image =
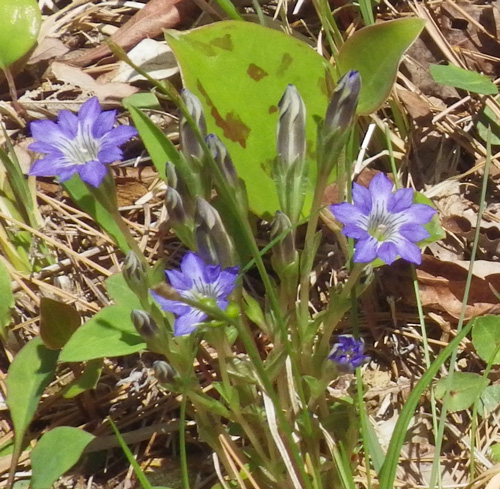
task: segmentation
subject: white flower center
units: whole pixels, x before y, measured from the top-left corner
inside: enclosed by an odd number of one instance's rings
[[[386,201],[381,202],[375,202],[369,217],[368,219],[367,232],[379,242],[389,241],[398,233],[399,227],[407,221],[403,213],[391,213],[386,210]]]
[[[90,161],[97,160],[98,153],[100,148],[100,140],[93,138],[89,131],[86,131],[79,125],[77,136],[72,140],[68,140],[66,144],[60,149],[69,162],[82,165]]]

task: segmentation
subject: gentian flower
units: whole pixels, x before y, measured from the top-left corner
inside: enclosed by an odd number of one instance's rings
[[[364,355],[364,341],[361,339],[357,340],[351,335],[340,335],[338,338],[338,342],[334,344],[328,356],[329,359],[335,363],[340,371],[346,373],[351,373],[358,367],[362,365],[369,360],[369,356]]]
[[[202,301],[215,306],[224,311],[228,305],[227,296],[233,291],[239,267],[228,267],[223,270],[217,265],[206,265],[201,258],[194,253],[189,252],[181,259],[180,270],[166,270],[165,273],[172,287],[180,296],[191,300]],[[152,296],[162,309],[173,313],[176,317],[174,321],[174,336],[179,336],[189,334],[195,330],[197,326],[207,318],[207,314],[196,308],[188,305],[180,301],[167,299],[152,290],[150,291]]]
[[[28,149],[46,155],[41,159],[35,161],[30,170],[28,175],[37,176],[56,176],[62,183],[77,173],[83,181],[94,187],[98,187],[105,176],[107,171],[106,165],[115,161],[121,160],[123,155],[120,146],[138,133],[134,127],[121,125],[113,128],[117,111],[102,111],[98,99],[94,97],[86,101],[81,107],[77,115],[67,110],[61,110],[58,115],[57,123],[47,120],[35,121],[30,124],[32,135],[37,141],[29,145]]]
[[[429,234],[423,225],[429,222],[436,211],[426,204],[413,204],[413,190],[409,188],[392,191],[393,184],[382,172],[372,178],[368,189],[354,182],[352,192],[353,204],[347,203],[336,204],[329,207],[334,217],[344,225],[341,233],[356,240],[353,262],[368,263],[378,258],[387,264],[391,264],[398,256],[412,263],[421,264],[421,251],[415,243],[427,238]]]

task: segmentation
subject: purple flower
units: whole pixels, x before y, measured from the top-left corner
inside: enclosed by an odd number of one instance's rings
[[[337,220],[344,224],[342,232],[345,236],[357,239],[353,258],[353,262],[368,263],[378,258],[387,264],[391,264],[398,256],[412,263],[421,264],[421,253],[419,248],[415,243],[428,238],[429,234],[423,225],[429,222],[436,211],[426,204],[413,204],[413,189],[399,189],[392,193],[392,183],[384,174],[380,173],[372,178],[368,189],[354,182],[352,193],[353,204],[345,203],[331,205],[330,210]]]
[[[364,341],[361,339],[357,340],[351,335],[340,335],[338,338],[338,342],[334,344],[328,356],[329,359],[335,363],[340,371],[346,373],[351,373],[358,367],[359,367],[369,360],[369,356],[364,355]]]
[[[81,107],[77,115],[67,110],[60,110],[57,122],[47,120],[35,121],[30,124],[32,135],[37,141],[29,145],[29,149],[46,155],[41,159],[35,161],[30,170],[29,175],[36,176],[57,176],[62,183],[77,173],[83,181],[94,187],[98,187],[105,176],[107,171],[106,165],[121,159],[123,155],[120,146],[138,133],[135,128],[128,126],[113,127],[115,123],[116,111],[102,111],[98,99],[94,97],[85,102]]]
[[[228,304],[227,297],[233,291],[238,272],[238,267],[229,267],[223,270],[218,265],[207,265],[195,253],[189,252],[181,259],[180,270],[168,270],[164,272],[171,285],[180,296],[191,300],[202,301],[217,306],[220,310],[225,310]],[[197,326],[208,317],[203,311],[179,301],[167,299],[151,290],[152,296],[162,309],[173,313],[176,317],[174,321],[174,336],[179,336],[189,334],[195,330]]]

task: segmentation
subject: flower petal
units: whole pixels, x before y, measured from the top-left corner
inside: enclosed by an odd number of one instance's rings
[[[416,242],[424,240],[430,236],[428,232],[422,225],[414,224],[404,224],[398,230],[400,235],[412,242]]]
[[[383,242],[378,248],[377,252],[377,256],[384,262],[389,265],[393,263],[396,259],[399,250],[397,246],[392,242]]]
[[[353,183],[352,192],[352,199],[355,206],[358,207],[361,212],[367,215],[370,213],[372,206],[372,195],[368,189],[356,183]]]
[[[414,224],[425,224],[429,222],[436,213],[436,210],[429,206],[425,204],[413,204],[409,209],[404,212],[406,218],[406,222]]]
[[[138,134],[136,129],[134,127],[125,125],[120,125],[110,130],[103,138],[102,144],[104,145],[108,144],[119,145],[123,144]]]
[[[79,166],[78,173],[83,181],[94,187],[98,187],[106,175],[107,171],[107,167],[99,161],[91,161]]]
[[[387,206],[387,210],[392,213],[396,213],[404,211],[408,209],[412,205],[413,199],[413,190],[409,188],[405,188],[396,190],[396,192],[390,196]]]
[[[67,141],[67,137],[60,129],[57,124],[51,121],[47,120],[42,120],[38,121],[34,121],[30,123],[30,128],[33,138],[43,141],[49,144],[65,144]]]
[[[193,287],[193,283],[192,279],[185,274],[177,270],[166,270],[165,273],[171,286],[179,292],[183,292],[189,290]]]
[[[203,322],[208,316],[201,311],[193,308],[186,314],[184,314],[175,319],[174,324],[174,336],[180,336],[189,334],[193,332],[199,324]]]
[[[343,224],[354,224],[366,229],[368,221],[368,216],[355,206],[351,204],[347,203],[342,203],[340,204],[336,204],[329,206],[329,209],[337,220]]]
[[[354,224],[346,224],[343,228],[341,233],[348,237],[355,239],[365,239],[369,237],[368,232],[364,229]]]
[[[31,167],[27,175],[34,176],[51,176],[58,175],[58,171],[59,172],[64,169],[73,168],[72,166],[67,164],[65,157],[53,155],[49,155],[45,157],[35,161]]]
[[[392,194],[393,183],[388,179],[384,173],[377,173],[371,180],[369,184],[369,190],[372,197],[373,201],[378,200],[378,201],[382,200],[387,202]]]
[[[100,139],[112,130],[116,119],[116,110],[112,110],[108,111],[104,111],[97,117],[92,126],[91,135],[96,139]]]
[[[110,163],[121,160],[123,156],[122,150],[116,146],[108,146],[106,147],[101,147],[97,155],[98,160],[104,163]]]
[[[70,111],[66,110],[61,110],[58,114],[58,127],[69,139],[73,139],[76,137],[78,130],[78,117]]]
[[[409,241],[406,240],[402,243],[398,243],[398,251],[401,258],[409,262],[417,265],[421,264],[422,259],[421,256],[421,251],[419,247]]]
[[[181,261],[180,265],[180,269],[183,274],[190,278],[194,280],[200,280],[204,281],[204,273],[205,265],[201,258],[192,252],[187,252],[184,256]]]
[[[356,244],[353,259],[354,262],[363,263],[368,263],[372,261],[377,257],[377,253],[378,241],[372,237],[367,238],[359,240]]]

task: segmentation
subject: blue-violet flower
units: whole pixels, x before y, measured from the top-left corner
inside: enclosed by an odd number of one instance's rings
[[[338,335],[338,342],[334,344],[328,356],[329,359],[335,363],[340,371],[344,373],[351,373],[358,367],[359,367],[369,360],[369,356],[364,355],[364,341],[361,339],[357,340],[351,335]]]
[[[413,190],[408,188],[392,191],[392,183],[383,173],[379,173],[371,179],[368,189],[358,184],[353,183],[352,196],[353,204],[348,203],[334,204],[329,207],[334,217],[344,225],[342,232],[345,236],[356,239],[353,262],[368,263],[377,258],[390,265],[398,256],[412,263],[421,264],[421,253],[419,248],[415,243],[429,237],[429,232],[422,226],[431,220],[436,211],[426,204],[413,204]]]
[[[165,273],[172,287],[180,296],[192,300],[213,302],[219,309],[225,310],[228,304],[227,297],[233,291],[238,272],[238,267],[229,267],[222,270],[219,265],[206,265],[201,258],[194,253],[189,252],[181,259],[180,270],[166,270]],[[179,301],[167,299],[151,290],[152,296],[162,309],[173,313],[176,317],[174,321],[174,336],[179,336],[189,334],[195,330],[197,326],[207,318],[207,314],[196,308]]]
[[[94,187],[98,187],[105,176],[107,171],[106,165],[115,161],[121,160],[123,155],[120,146],[138,133],[134,127],[122,125],[115,127],[116,111],[102,111],[97,98],[93,97],[85,102],[81,107],[77,115],[67,110],[61,110],[58,114],[57,122],[46,120],[35,121],[30,124],[32,135],[36,141],[29,145],[28,149],[46,155],[41,159],[35,161],[30,170],[28,175],[37,176],[56,176],[62,182],[70,178],[77,173],[83,181]]]

